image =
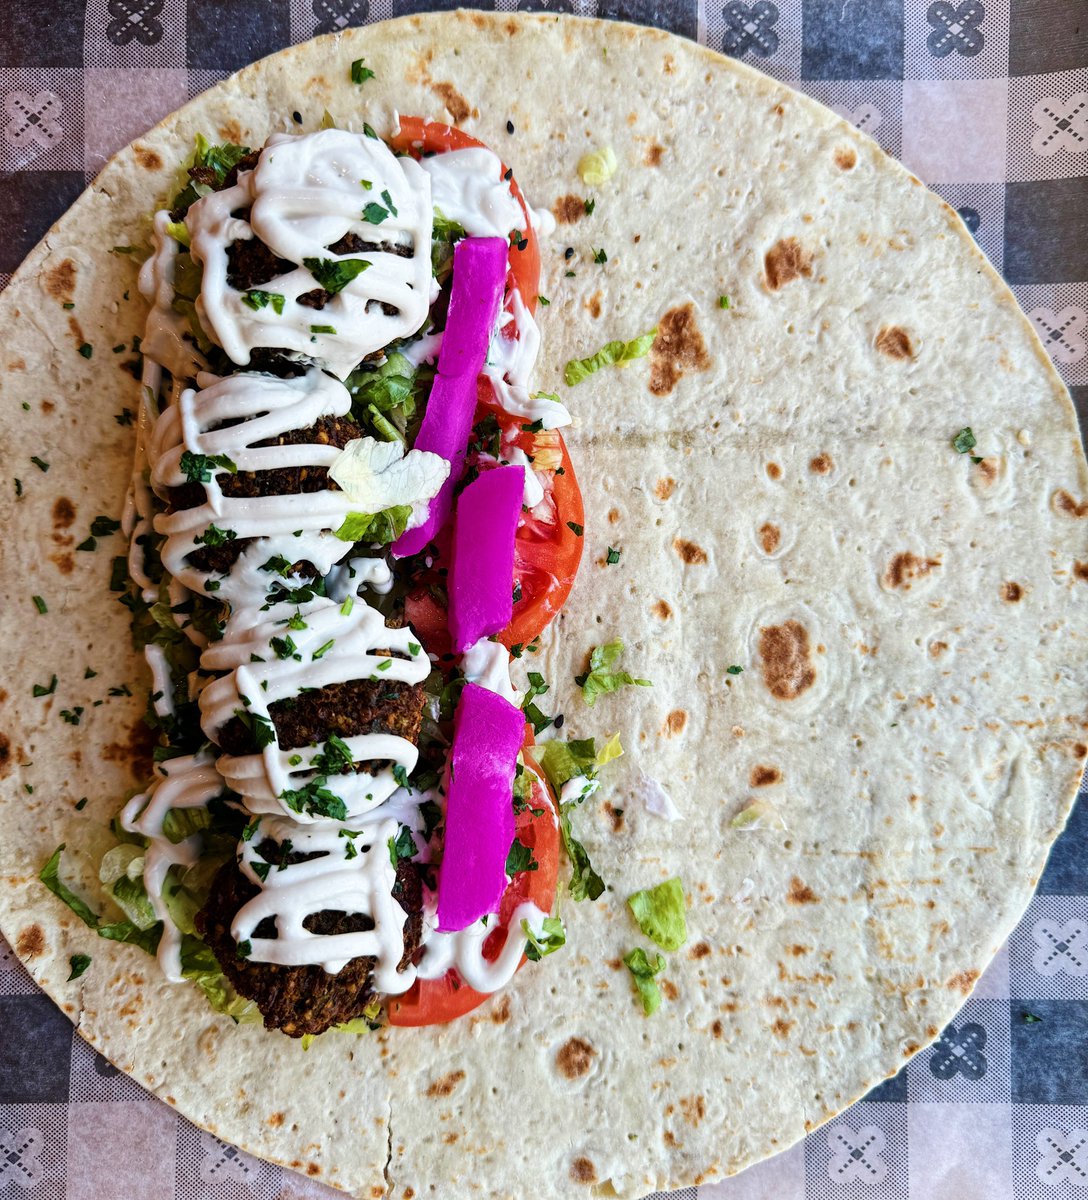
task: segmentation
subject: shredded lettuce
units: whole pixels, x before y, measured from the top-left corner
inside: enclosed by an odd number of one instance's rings
[[[598,761],[594,738],[564,742],[556,740],[546,742],[534,750],[537,760],[556,793],[572,778],[582,775],[592,778]]]
[[[345,520],[335,532],[335,536],[343,541],[356,542],[361,541],[379,545],[386,545],[396,540],[404,531],[411,512],[411,505],[398,505],[377,513],[349,513]]]
[[[629,896],[627,902],[642,932],[663,949],[673,951],[681,947],[687,941],[687,934],[684,893],[680,878],[674,877],[650,889],[639,891]]]
[[[587,153],[580,160],[577,167],[578,173],[583,182],[588,186],[598,187],[609,181],[613,176],[618,168],[618,162],[614,151],[611,146],[606,146],[598,150]]]
[[[530,961],[537,961],[561,948],[566,942],[565,928],[561,919],[556,915],[543,918],[541,934],[537,935],[532,930],[527,919],[523,919],[521,924],[527,939],[525,954]]]
[[[59,871],[61,856],[66,847],[66,843],[61,843],[39,873],[40,881],[63,902],[88,926],[93,929],[99,929],[100,919],[86,903],[61,881]]]
[[[768,801],[760,799],[752,802],[734,816],[730,822],[730,827],[734,829],[755,830],[763,829],[786,830],[787,826],[780,812]]]
[[[634,685],[644,687],[652,686],[651,681],[634,677],[628,672],[613,669],[624,649],[624,644],[620,639],[594,648],[591,653],[588,673],[576,677],[575,682],[582,688],[583,696],[588,706],[592,707],[599,696],[613,692],[625,686]]]
[[[569,889],[571,898],[577,902],[585,899],[596,900],[605,890],[604,880],[594,869],[588,853],[583,845],[573,834],[570,817],[571,812],[580,802],[576,801],[561,805],[560,818],[560,829],[564,847],[572,865],[572,873]]]
[[[586,358],[568,361],[564,369],[564,380],[567,386],[574,386],[604,367],[622,364],[647,356],[657,334],[657,328],[628,342],[618,341],[609,342],[594,354]]]
[[[654,977],[665,969],[666,961],[660,953],[656,953],[652,961],[642,948],[636,948],[626,955],[623,960],[632,974],[633,981],[641,999],[645,1015],[652,1015],[661,1004],[661,991]]]

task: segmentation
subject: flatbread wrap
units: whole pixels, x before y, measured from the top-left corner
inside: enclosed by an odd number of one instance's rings
[[[7,742],[0,925],[94,1046],[219,1135],[360,1194],[640,1192],[734,1173],[830,1117],[936,1036],[1021,912],[1074,795],[1084,757],[1084,462],[1068,397],[1028,325],[953,213],[865,139],[812,101],[689,43],[635,27],[561,19],[463,14],[401,20],[285,52],[223,83],[123,153],[34,253],[0,301],[9,333],[0,416],[10,457],[24,464],[22,497],[7,496],[3,609],[13,665],[0,720]],[[573,460],[584,497],[585,566],[532,664],[552,686],[536,703],[563,722],[560,742],[617,734],[625,754],[603,766],[575,814],[579,844],[606,888],[594,899],[560,901],[567,944],[471,1014],[439,1027],[324,1034],[308,1045],[211,1012],[198,988],[169,985],[138,948],[105,941],[40,884],[41,867],[63,841],[63,885],[104,914],[99,864],[114,840],[106,825],[128,790],[148,681],[128,649],[127,611],[109,594],[109,555],[74,550],[93,514],[119,514],[133,436],[114,416],[141,403],[137,382],[100,364],[145,318],[130,256],[111,253],[170,192],[197,136],[261,147],[272,133],[317,132],[325,110],[340,124],[390,135],[396,111],[462,125],[512,165],[529,204],[552,210],[560,227],[541,243],[542,349],[533,378],[571,409]],[[586,82],[582,110],[557,111],[547,81],[557,71]],[[531,1135],[509,1116],[529,1096],[541,1122]],[[362,58],[375,77],[353,84],[349,66]],[[654,330],[645,360],[624,352]],[[73,953],[93,961],[69,983]]]

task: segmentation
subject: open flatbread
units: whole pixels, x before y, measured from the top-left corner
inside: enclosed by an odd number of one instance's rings
[[[220,83],[122,152],[30,255],[1,298],[0,423],[8,485],[0,502],[0,608],[7,663],[0,706],[0,926],[34,976],[100,1052],[200,1125],[239,1145],[362,1196],[636,1194],[733,1174],[830,1118],[938,1035],[1022,912],[1073,800],[1087,751],[1085,611],[1088,594],[1088,475],[1071,402],[1033,331],[953,211],[863,136],[818,104],[728,59],[656,30],[570,18],[459,13],[400,19],[291,48]],[[308,1047],[211,1012],[195,988],[169,985],[139,948],[102,941],[44,888],[37,875],[58,844],[66,843],[65,882],[93,902],[111,815],[148,774],[150,742],[142,719],[149,682],[110,586],[111,552],[78,550],[95,514],[120,515],[140,386],[122,366],[145,315],[132,258],[110,249],[139,243],[198,134],[258,146],[276,130],[319,128],[326,109],[344,127],[392,129],[399,111],[458,123],[512,162],[528,200],[560,222],[544,254],[544,346],[536,386],[562,394],[577,422],[570,441],[585,499],[586,562],[539,656],[569,733],[619,732],[625,750],[582,815],[581,836],[608,889],[597,902],[563,903],[567,947],[469,1017],[444,1027],[323,1036]],[[686,891],[688,943],[667,956],[661,1009],[646,1017],[621,959],[644,939],[624,900],[676,875]],[[586,705],[575,683],[591,648],[618,637],[633,671],[653,682]],[[563,364],[657,328],[650,357],[565,386]],[[613,149],[615,175],[589,188],[576,170],[584,154]],[[348,69],[362,55],[374,75],[361,90]],[[70,983],[72,954],[91,955],[91,967]]]

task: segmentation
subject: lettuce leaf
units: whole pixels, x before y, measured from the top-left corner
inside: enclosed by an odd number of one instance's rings
[[[647,1016],[652,1015],[660,1006],[662,998],[655,976],[665,969],[666,961],[660,953],[655,954],[654,959],[650,960],[642,948],[637,948],[626,955],[623,960],[632,974],[633,981],[641,999],[644,1011]]]
[[[629,672],[613,669],[625,647],[621,639],[593,648],[590,656],[589,671],[575,678],[576,684],[581,687],[586,704],[592,707],[600,695],[612,693],[623,687],[632,685],[646,687],[653,686],[650,680],[633,677]]]
[[[684,945],[687,939],[685,903],[683,888],[679,877],[674,877],[650,889],[642,890],[630,895],[627,902],[642,932],[665,950],[674,951]]]
[[[87,904],[61,881],[59,871],[61,856],[67,844],[61,843],[38,874],[42,883],[61,900],[88,926],[93,929],[99,929],[100,919]]]

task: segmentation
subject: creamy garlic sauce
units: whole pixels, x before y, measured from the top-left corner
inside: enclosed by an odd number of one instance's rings
[[[164,925],[157,952],[158,960],[166,978],[172,982],[182,982],[180,953],[181,937],[162,895],[167,875],[172,867],[190,867],[198,861],[202,847],[201,834],[194,834],[175,844],[163,833],[163,822],[170,809],[189,809],[206,807],[209,801],[223,792],[223,782],[210,753],[171,759],[156,766],[157,777],[147,792],[132,797],[121,811],[120,823],[127,831],[145,836],[149,842],[144,857],[144,885],[155,916]]]
[[[255,443],[309,427],[323,417],[342,417],[351,411],[351,397],[344,385],[313,366],[303,376],[289,380],[250,372],[220,379],[210,374],[198,375],[199,390],[184,388],[177,404],[168,405],[155,424],[149,448],[152,485],[161,498],[188,481],[180,463],[184,453],[226,457],[242,472],[331,466],[341,454],[337,446],[314,443],[260,446]],[[245,564],[223,579],[218,594],[235,605],[259,604],[275,576],[259,570],[276,553],[291,562],[310,560],[323,575],[352,547],[333,535],[353,508],[343,492],[326,487],[317,492],[246,497],[225,497],[219,481],[230,469],[212,465],[210,480],[204,483],[205,503],[155,517],[155,531],[167,536],[161,552],[163,564],[172,575],[193,590],[202,592],[209,575],[186,563],[211,525],[237,539],[259,538],[260,544],[244,550]]]
[[[483,372],[490,380],[503,409],[530,422],[541,421],[543,429],[554,429],[571,424],[571,417],[565,406],[558,401],[540,395],[533,397],[529,391],[529,379],[539,353],[540,332],[517,290],[510,292],[507,309],[499,314],[497,329],[492,337],[487,360]],[[507,337],[503,328],[512,323],[517,337]]]
[[[463,930],[447,933],[428,926],[428,920],[436,921],[434,914],[424,913],[425,954],[415,972],[420,979],[439,979],[453,966],[468,986],[482,993],[493,993],[508,984],[519,966],[527,942],[521,922],[527,920],[529,928],[537,938],[543,934],[543,921],[547,915],[531,902],[525,902],[515,909],[509,924],[509,933],[497,958],[491,962],[483,956],[484,943],[498,923],[497,915],[490,914]]]
[[[348,556],[354,547],[332,535],[353,508],[341,491],[249,498],[224,496],[220,481],[229,468],[212,465],[202,505],[154,517],[173,608],[207,587],[209,576],[185,562],[213,527],[250,540],[214,593],[229,606],[223,636],[212,642],[187,626],[186,633],[201,650],[200,670],[189,675],[190,696],[198,701],[203,731],[212,739],[239,713],[270,738],[260,752],[238,756],[200,754],[163,763],[151,788],[125,805],[123,824],[149,839],[143,878],[155,913],[165,926],[159,953],[167,979],[180,980],[180,936],[161,894],[171,867],[187,868],[199,857],[199,834],[173,845],[161,828],[168,809],[202,806],[229,786],[257,823],[240,845],[240,869],[261,891],[235,915],[231,932],[255,961],[320,965],[333,974],[358,955],[374,955],[376,988],[399,995],[415,982],[416,968],[399,971],[405,915],[391,895],[396,878],[388,847],[402,825],[414,832],[420,862],[429,860],[420,804],[428,798],[445,807],[442,789],[422,794],[397,784],[419,759],[414,743],[391,734],[372,733],[341,739],[354,765],[385,763],[375,774],[322,770],[328,742],[284,751],[269,716],[269,706],[308,689],[366,679],[417,684],[432,667],[410,628],[390,629],[361,592],[388,593],[394,580],[384,557]],[[351,410],[350,393],[320,367],[343,379],[363,357],[425,326],[436,290],[429,270],[432,203],[473,236],[502,236],[524,227],[525,217],[490,150],[456,151],[416,163],[359,134],[328,130],[303,137],[281,134],[271,138],[255,170],[241,173],[235,187],[199,199],[187,216],[194,260],[204,268],[197,316],[234,362],[245,365],[255,347],[278,347],[314,364],[296,380],[249,372],[221,379],[209,373],[173,300],[178,245],[166,231],[169,214],[155,215],[152,256],[141,271],[140,288],[152,303],[144,340],[145,368],[136,460],[125,515],[132,577],[151,603],[160,593],[143,571],[137,536],[152,533],[153,498],[190,481],[180,467],[182,453],[227,457],[243,472],[329,466],[341,451],[323,444],[255,445]],[[425,889],[421,978],[438,978],[452,966],[477,991],[492,992],[509,982],[524,953],[523,919],[540,936],[545,915],[529,902],[515,910],[504,949],[494,963],[483,958],[483,946],[498,916],[456,933],[437,932],[436,897]],[[226,283],[228,246],[256,235],[281,258],[364,259],[371,264],[318,311],[298,304],[298,297],[320,285],[307,268],[298,265],[258,289],[284,298],[282,314],[270,302],[253,309]],[[540,332],[515,291],[494,335],[488,371],[507,410],[550,430],[571,420],[561,404],[528,395],[529,377],[538,353]],[[483,639],[466,653],[462,665],[467,676],[517,705],[506,648]],[[288,594],[268,599],[274,582],[289,590],[300,582],[263,569],[274,558],[310,562],[325,579],[327,595],[297,605]],[[367,914],[373,929],[326,937],[305,929],[306,918],[328,909]],[[172,714],[174,688],[164,654],[153,644],[146,648],[159,715]],[[345,803],[347,819],[337,821],[307,809],[306,787],[317,780]],[[256,851],[265,837],[317,858],[289,865],[267,864]],[[414,365],[437,358],[441,333],[424,335],[398,350]],[[538,507],[545,492],[527,457],[515,448],[507,458],[525,467],[525,506]],[[349,232],[384,248],[337,256],[326,249]],[[275,918],[276,938],[254,938],[253,932],[265,917]],[[371,201],[390,215],[373,224],[361,214]],[[545,229],[550,214],[530,214],[535,227]],[[310,325],[332,325],[336,333],[314,332]],[[409,258],[390,252],[393,245],[410,248]],[[512,324],[515,338],[502,337],[502,325]],[[376,300],[396,307],[393,317]]]
[[[197,311],[203,325],[236,364],[246,366],[255,347],[280,347],[321,363],[342,380],[365,356],[417,331],[427,319],[436,286],[431,274],[430,243],[433,217],[430,178],[412,158],[397,158],[381,140],[345,130],[327,129],[310,135],[273,134],[253,171],[240,172],[236,185],[200,198],[186,215],[193,258],[204,266]],[[293,267],[254,289],[283,299],[280,312],[271,301],[255,308],[228,281],[228,247],[234,242],[255,237]],[[321,310],[299,304],[299,297],[322,286],[304,263],[306,258],[338,262],[361,259],[370,265],[330,298]],[[350,233],[380,248],[338,255],[328,249]],[[406,258],[394,253],[393,245],[411,252]],[[394,315],[383,310],[382,304],[396,308]]]
[[[512,231],[525,231],[525,217],[521,206],[511,191],[509,182],[504,180],[501,160],[491,151],[483,147],[471,147],[420,159],[420,165],[430,178],[432,204],[446,219],[461,225],[470,237],[499,237],[507,241]]]
[[[321,597],[300,605],[278,604],[267,615],[245,609],[230,618],[223,639],[209,645],[202,655],[202,668],[218,675],[200,693],[201,727],[214,742],[225,724],[241,712],[266,729],[271,740],[259,753],[241,756],[222,754],[217,763],[227,785],[242,795],[247,809],[254,814],[279,814],[305,825],[317,819],[308,812],[296,813],[281,799],[283,792],[296,790],[319,773],[312,760],[327,749],[326,742],[296,751],[281,750],[270,719],[269,706],[279,700],[296,697],[304,690],[359,680],[420,684],[430,672],[430,664],[410,628],[388,629],[381,613],[359,597],[348,612],[334,601]],[[398,788],[392,767],[384,767],[375,774],[330,774],[328,786],[346,803],[349,819],[383,804]],[[414,743],[393,734],[371,733],[343,738],[356,764],[389,760],[411,773],[419,753]],[[304,628],[288,628],[285,620],[294,613]]]
[[[467,649],[462,656],[461,667],[467,682],[474,683],[500,696],[515,707],[520,707],[522,695],[512,684],[509,673],[510,657],[509,651],[502,643],[482,638]]]

